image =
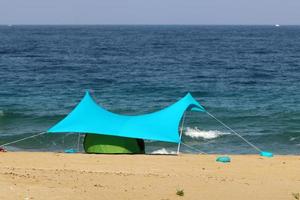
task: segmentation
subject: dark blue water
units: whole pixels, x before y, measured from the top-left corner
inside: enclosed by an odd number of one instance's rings
[[[83,96],[85,89],[90,89],[98,103],[114,112],[128,114],[140,114],[159,110],[179,99],[189,92],[210,112],[262,149],[280,154],[300,154],[300,26],[283,26],[279,27],[267,26],[10,26],[0,26],[0,144],[46,130],[70,112]],[[185,135],[182,141],[209,153],[255,153],[253,149],[233,134],[227,134],[227,130],[204,113],[188,113],[185,128],[192,128],[192,137]],[[49,150],[54,151],[76,147],[77,136],[72,134],[59,135],[61,136],[46,135],[9,146],[10,150]],[[174,150],[177,146],[169,143],[147,142],[148,152],[161,149]],[[183,147],[182,151],[189,152],[189,148]],[[215,134],[214,138],[208,139],[211,134]]]

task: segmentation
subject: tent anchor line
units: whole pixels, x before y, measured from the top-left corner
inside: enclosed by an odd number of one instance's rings
[[[207,111],[206,112],[206,113],[217,121],[229,130],[235,134],[239,137],[249,145],[259,152],[262,152],[262,150],[247,140],[242,136],[231,128],[224,123],[220,120],[218,119],[213,115]]]
[[[46,132],[43,132],[33,135],[20,139],[13,141],[0,145],[0,147],[8,146],[8,145],[17,143],[25,140],[39,136],[48,133]]]
[[[208,154],[204,152],[199,149],[196,148],[186,144],[182,142],[181,143],[181,144],[189,148],[198,152],[202,154]]]

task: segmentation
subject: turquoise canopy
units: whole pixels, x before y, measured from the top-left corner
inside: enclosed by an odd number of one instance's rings
[[[50,133],[64,133],[68,132],[81,133],[87,133],[108,135],[151,140],[180,143],[179,129],[179,125],[185,111],[189,110],[205,112],[205,109],[194,99],[190,93],[175,103],[159,111],[148,114],[133,116],[122,115],[113,113],[103,108],[96,103],[87,91],[84,97],[72,112],[54,126],[47,131]]]

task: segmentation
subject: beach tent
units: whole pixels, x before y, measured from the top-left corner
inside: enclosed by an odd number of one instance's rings
[[[77,133],[86,134],[84,145],[85,150],[89,153],[139,153],[143,151],[142,146],[139,141],[144,140],[151,140],[176,143],[180,144],[181,136],[179,132],[179,126],[186,110],[188,110],[204,112],[205,110],[189,93],[181,99],[173,104],[159,111],[147,114],[134,116],[115,114],[103,108],[94,101],[88,91],[87,91],[84,97],[71,113],[46,132],[52,133]]]
[[[140,139],[131,138],[115,136],[106,135],[92,134],[86,134],[85,138],[84,139],[83,145],[85,152],[90,153],[96,153],[117,154],[144,154],[145,150],[144,141]]]

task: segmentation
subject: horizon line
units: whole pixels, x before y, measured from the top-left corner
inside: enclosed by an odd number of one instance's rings
[[[64,24],[57,24],[53,23],[46,24],[48,23],[43,24],[39,24],[31,23],[33,24],[27,23],[15,23],[17,24],[12,23],[8,23],[4,24],[5,23],[0,23],[0,26],[273,26],[277,25],[284,26],[300,26],[300,24],[191,24],[166,24],[139,24],[141,23],[134,24],[136,23],[130,24],[113,24],[115,23],[109,24],[100,24],[95,23],[77,24],[68,23]]]

